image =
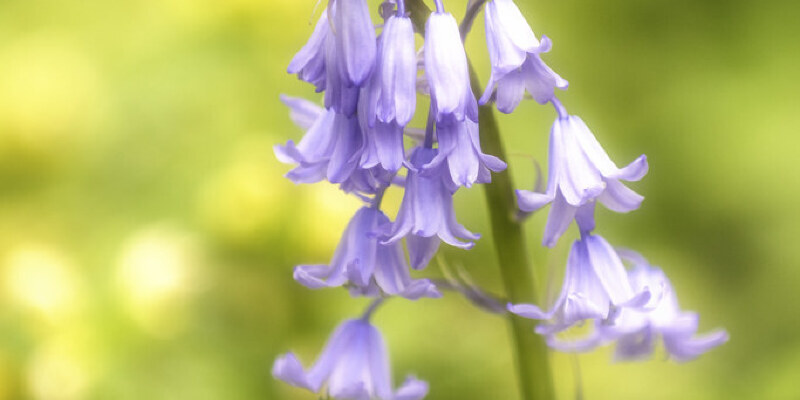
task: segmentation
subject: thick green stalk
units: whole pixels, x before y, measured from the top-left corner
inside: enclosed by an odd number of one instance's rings
[[[493,237],[507,297],[513,303],[537,303],[536,286],[526,250],[524,235],[521,224],[515,219],[516,208],[509,169],[493,175],[492,183],[483,185],[489,209]],[[551,373],[549,367],[548,352],[543,337],[534,333],[535,323],[531,320],[508,314],[509,321],[515,346],[513,350],[522,400],[548,400],[554,398]],[[490,104],[479,108],[479,123],[482,148],[485,152],[507,160],[495,117],[493,108]],[[424,35],[425,23],[431,11],[422,0],[406,0],[406,8],[417,31]],[[472,88],[478,98],[481,94],[480,83],[474,70],[470,64],[470,76]]]
[[[521,223],[515,219],[516,208],[509,169],[507,169],[500,173],[493,174],[492,183],[483,185],[489,211],[493,238],[507,297],[512,303],[538,303],[535,280],[526,250],[526,242]],[[531,320],[508,314],[515,346],[514,353],[522,399],[528,400],[554,399],[551,372],[549,368],[548,351],[543,337],[532,332],[536,324]],[[488,104],[479,108],[479,124],[482,150],[487,153],[507,160],[492,106]],[[480,85],[474,70],[470,64],[471,85],[477,96],[480,96]]]

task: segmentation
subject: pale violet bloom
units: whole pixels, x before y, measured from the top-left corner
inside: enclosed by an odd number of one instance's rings
[[[554,88],[566,89],[569,84],[542,61],[539,54],[550,51],[553,43],[543,35],[541,43],[536,37],[520,11],[512,0],[494,0],[487,2],[485,12],[486,39],[492,66],[491,77],[480,100],[481,105],[489,101],[496,87],[496,103],[498,110],[504,113],[511,113],[521,101],[526,90],[538,103],[545,104],[554,97]]]
[[[533,212],[549,203],[553,203],[547,220],[543,241],[544,246],[552,247],[567,229],[579,207],[591,202],[598,201],[611,210],[617,212],[627,212],[637,209],[644,198],[619,181],[638,181],[648,172],[647,156],[642,155],[623,168],[618,168],[612,161],[583,121],[578,116],[566,116],[557,118],[551,130],[549,153],[548,184],[545,194],[524,190],[516,190],[519,208],[527,212]]]
[[[653,353],[656,339],[661,335],[667,353],[676,361],[688,361],[728,341],[729,335],[725,330],[719,329],[701,336],[695,336],[698,329],[698,315],[694,312],[685,312],[680,309],[676,294],[669,280],[660,268],[652,266],[639,254],[628,250],[621,250],[620,254],[635,265],[628,273],[629,282],[635,291],[648,287],[654,292],[651,301],[644,309],[622,309],[614,324],[598,326],[599,334],[607,340],[616,340],[615,360],[629,360],[645,358]]]
[[[336,38],[336,47],[339,54],[340,71],[341,77],[346,87],[361,87],[369,77],[375,65],[376,51],[375,30],[369,12],[367,0],[333,0],[335,11],[333,18],[333,25],[335,30],[333,34]]]
[[[438,11],[431,13],[426,24],[424,52],[424,65],[426,77],[430,92],[432,105],[438,123],[452,123],[458,121],[463,121],[465,117],[474,121],[478,121],[478,114],[477,103],[471,89],[467,60],[456,20],[451,14]]]
[[[588,320],[598,320],[612,324],[620,308],[633,307],[641,307],[649,301],[651,297],[649,286],[633,288],[628,281],[625,269],[618,255],[604,238],[586,233],[574,243],[568,257],[563,287],[551,310],[546,312],[532,304],[508,304],[508,310],[514,314],[533,319],[547,320],[547,323],[536,328],[537,333],[551,335]]]
[[[490,171],[497,172],[503,171],[507,167],[506,163],[496,157],[482,153],[480,144],[478,123],[465,118],[464,121],[451,124],[437,124],[438,155],[423,169],[439,168],[439,164],[446,161],[452,181],[455,185],[470,187],[475,183],[491,183],[491,175]]]
[[[410,276],[408,266],[400,243],[384,244],[379,243],[380,228],[390,223],[389,219],[378,209],[370,207],[362,207],[354,216],[345,230],[329,265],[301,265],[296,267],[294,271],[295,280],[311,289],[349,285],[354,295],[378,296],[382,294],[397,295],[411,299],[417,299],[421,297],[442,297],[434,285],[427,279],[412,280]]]
[[[325,48],[328,36],[330,35],[330,30],[327,10],[325,10],[320,17],[309,40],[293,58],[290,63],[287,70],[291,74],[297,74],[298,78],[314,85],[317,92],[322,92],[326,87],[326,69]]]
[[[300,79],[315,85],[317,92],[325,91],[325,107],[350,116],[355,112],[358,99],[359,88],[369,79],[375,64],[376,53],[375,32],[370,18],[366,0],[332,0],[328,7],[321,15],[309,40],[290,62],[288,73],[297,74]]]
[[[374,83],[370,85],[369,116],[368,121],[371,127],[377,121],[387,124],[393,122],[402,127],[406,126],[414,115],[416,104],[416,93],[417,65],[414,40],[414,33],[411,21],[408,17],[392,15],[387,19],[379,40],[377,66],[372,79]]]
[[[273,365],[272,372],[273,376],[294,386],[306,389],[325,397],[329,396],[336,399],[359,400],[418,400],[424,398],[428,391],[428,384],[409,375],[398,390],[393,389],[391,370],[386,346],[380,332],[365,319],[346,320],[335,330],[315,364],[306,371],[295,355],[291,352],[278,357]]]
[[[369,118],[374,118],[374,114],[368,110],[375,93],[371,88],[375,87],[378,83],[377,74],[371,80],[370,85],[362,89],[358,107],[358,118],[361,128],[365,132],[366,144],[359,164],[360,168],[370,168],[378,166],[388,171],[395,172],[401,167],[405,159],[403,139],[403,127],[398,124],[396,120],[389,122],[383,122],[377,119],[370,122]]]
[[[438,150],[419,147],[414,150],[410,158],[410,164],[405,186],[405,193],[396,219],[383,243],[392,244],[406,237],[412,267],[417,269],[424,268],[435,253],[440,239],[451,245],[465,249],[469,249],[475,245],[471,240],[476,240],[481,236],[465,229],[456,219],[452,197],[458,187],[453,184],[446,162],[422,171],[423,166],[429,164],[436,156]]]
[[[307,132],[297,145],[290,139],[285,145],[275,145],[274,151],[279,161],[299,165],[285,175],[295,183],[311,183],[326,179],[333,183],[342,183],[348,180],[356,169],[365,147],[364,134],[355,116],[349,117],[331,110],[315,109],[313,103],[303,100],[283,96],[282,100],[290,107],[292,118],[302,127],[308,126]]]

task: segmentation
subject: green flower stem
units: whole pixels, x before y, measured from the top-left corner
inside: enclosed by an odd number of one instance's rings
[[[489,210],[494,244],[507,297],[512,303],[538,303],[535,280],[526,250],[526,242],[521,223],[516,220],[516,207],[509,168],[502,172],[493,174],[492,183],[483,185]],[[514,353],[522,399],[527,400],[541,400],[554,398],[551,373],[549,367],[548,350],[543,337],[532,332],[536,324],[531,320],[508,313],[515,346]],[[489,104],[479,107],[479,124],[482,150],[487,153],[507,160],[492,106]],[[474,68],[470,65],[471,84],[476,96],[480,96],[481,90]]]
[[[489,209],[493,237],[507,298],[514,303],[537,303],[536,286],[526,250],[524,234],[521,224],[515,219],[516,207],[509,169],[493,175],[492,183],[483,185]],[[543,337],[534,333],[535,322],[508,313],[515,346],[513,350],[517,368],[517,374],[522,400],[544,400],[554,398],[551,373],[549,368],[548,351]],[[479,119],[481,146],[485,152],[507,160],[492,105],[480,106]],[[406,7],[416,31],[424,35],[425,23],[431,11],[422,0],[406,0]],[[470,74],[471,84],[477,98],[481,95],[480,84],[474,69],[470,64]]]

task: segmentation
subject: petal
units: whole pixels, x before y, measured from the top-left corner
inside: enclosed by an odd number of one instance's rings
[[[696,338],[682,336],[664,335],[664,341],[665,347],[671,356],[678,361],[684,362],[696,358],[715,347],[726,343],[729,339],[729,334],[724,330],[718,330]]]
[[[280,99],[290,110],[290,119],[298,126],[303,129],[309,129],[324,111],[324,109],[315,103],[302,98],[293,97],[281,94]]]
[[[515,46],[527,52],[532,52],[537,50],[539,43],[530,27],[519,9],[512,0],[495,0],[490,3],[495,8],[498,22],[500,22],[500,27],[504,32],[513,42]],[[487,12],[489,7],[487,5]]]
[[[624,213],[638,209],[643,201],[644,197],[635,192],[617,180],[608,180],[606,183],[606,190],[601,194],[597,198],[604,206],[610,210],[617,212]]]
[[[595,228],[595,221],[594,216],[595,206],[595,202],[590,202],[578,208],[575,217],[576,222],[581,232],[586,233],[593,231]]]
[[[338,326],[330,337],[321,354],[314,364],[308,372],[307,377],[309,383],[314,392],[318,392],[324,381],[330,377],[338,369],[337,367],[346,356],[351,353],[354,336],[358,333],[358,324],[356,320],[347,320]]]
[[[338,287],[345,283],[346,279],[344,274],[334,272],[334,269],[326,265],[299,265],[294,268],[293,276],[294,280],[306,287],[312,289],[317,289],[329,287]]]
[[[552,318],[554,311],[546,312],[542,311],[538,306],[530,304],[517,304],[507,303],[507,310],[512,313],[529,319],[546,320]]]
[[[340,183],[347,179],[356,167],[363,150],[363,134],[356,118],[352,117],[347,117],[341,114],[337,114],[334,125],[337,136],[336,144],[331,156],[328,166],[327,173],[328,180],[332,183]]]
[[[567,202],[574,206],[579,206],[601,194],[605,188],[605,184],[600,173],[585,155],[577,139],[577,133],[571,117],[569,119],[559,118],[557,122],[560,132],[564,168],[560,168],[559,186]]]
[[[615,174],[610,175],[609,178],[621,179],[628,181],[639,181],[647,174],[649,167],[646,155],[642,155],[626,166],[622,168]]]
[[[404,160],[404,150],[402,132],[402,127],[395,123],[386,124],[381,122],[376,122],[375,128],[372,132],[375,142],[378,158],[384,169],[394,172],[400,168]]]
[[[548,335],[546,341],[548,346],[560,352],[575,353],[581,353],[591,351],[600,345],[604,343],[604,338],[595,331],[594,331],[584,337],[578,339],[562,340],[556,337],[556,335]]]
[[[372,390],[373,397],[381,399],[389,399],[392,395],[391,377],[389,361],[385,344],[379,331],[373,325],[369,325],[369,337],[368,341],[369,351],[369,375],[371,376]]]
[[[413,376],[408,376],[400,388],[398,388],[394,395],[394,400],[421,400],[427,395],[429,388],[427,382],[419,380]]]
[[[275,378],[283,381],[293,386],[304,388],[315,392],[319,389],[311,386],[301,364],[294,354],[290,352],[279,357],[275,361],[272,368],[272,374]]]
[[[516,190],[515,192],[517,196],[518,206],[520,210],[528,212],[534,212],[553,201],[554,200],[554,196],[544,193],[540,193],[524,190]]]
[[[434,12],[430,15],[426,24],[426,28],[424,52],[426,77],[430,86],[432,101],[438,116],[437,120],[441,120],[443,116],[449,116],[459,121],[464,119],[464,95],[469,89],[469,78],[466,57],[456,21],[451,14]]]
[[[559,190],[556,194],[548,216],[543,237],[543,245],[547,247],[553,247],[568,228],[574,217],[577,211],[577,207],[568,204]]]
[[[568,82],[562,78],[543,62],[538,54],[529,54],[525,62],[520,69],[524,77],[526,88],[533,98],[540,104],[544,104],[550,101],[554,95],[554,88],[556,87],[563,90],[567,88]]]
[[[506,15],[502,15],[497,12],[505,10],[498,10],[498,4],[493,1],[487,4],[485,11],[485,22],[487,43],[491,43],[492,50],[490,54],[492,63],[492,69],[493,73],[498,73],[498,79],[510,71],[519,67],[524,61],[526,57],[526,49],[518,47],[511,35],[515,32],[509,32],[506,28]],[[520,38],[521,43],[527,40],[524,38]],[[527,25],[523,18],[522,23]],[[530,32],[531,37],[534,34]]]
[[[645,328],[631,334],[625,335],[617,339],[617,344],[614,355],[614,361],[625,361],[643,359],[649,356],[653,353],[655,345],[655,339],[653,331],[646,326]]]
[[[424,269],[428,264],[437,251],[441,241],[437,236],[429,237],[425,237],[414,235],[408,235],[406,238],[406,242],[408,249],[411,267],[417,270]]]
[[[496,104],[498,111],[508,114],[514,111],[521,101],[524,95],[526,89],[525,82],[521,73],[517,71],[513,71],[498,81],[497,88]]]
[[[624,266],[616,253],[610,245],[602,237],[595,235],[589,235],[584,239],[587,248],[589,260],[595,273],[605,289],[612,303],[616,305],[621,305],[637,297],[630,286]]]
[[[345,70],[339,72],[347,72],[343,76],[348,86],[360,86],[367,80],[375,64],[376,52],[375,31],[369,13],[367,2],[363,0],[337,0],[335,4],[337,8],[335,17],[336,25],[337,44],[344,61]]]

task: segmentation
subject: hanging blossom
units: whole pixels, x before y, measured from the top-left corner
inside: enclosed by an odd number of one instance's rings
[[[428,384],[409,375],[399,389],[393,390],[389,360],[385,344],[380,333],[366,318],[349,320],[341,324],[332,335],[320,356],[312,367],[306,371],[293,353],[288,353],[277,358],[272,369],[273,376],[290,384],[318,394],[326,386],[323,394],[337,399],[360,400],[380,399],[385,400],[416,400],[424,398],[428,391]]]
[[[495,156],[487,155],[482,152],[480,144],[478,123],[465,118],[465,121],[449,124],[437,125],[436,129],[439,147],[436,157],[429,163],[423,166],[424,170],[439,168],[439,164],[446,161],[449,170],[452,183],[458,186],[470,187],[475,183],[491,183],[491,172],[499,172],[506,169],[507,164]]]
[[[325,179],[333,183],[343,183],[352,175],[358,165],[365,147],[364,134],[355,116],[351,116],[320,108],[305,100],[283,96],[282,100],[291,110],[299,126],[308,127],[305,135],[296,146],[291,139],[283,146],[277,145],[273,148],[276,156],[281,162],[299,165],[285,176],[296,183],[313,183]],[[309,125],[312,118],[314,122]]]
[[[473,121],[478,121],[478,114],[477,103],[471,89],[468,65],[466,56],[456,20],[451,14],[438,9],[429,15],[426,25],[424,52],[424,63],[425,73],[430,92],[432,106],[438,124],[450,124],[462,121],[467,118]]]
[[[533,212],[549,203],[553,203],[548,217],[542,244],[552,248],[567,229],[579,207],[597,200],[612,211],[624,213],[637,209],[644,198],[619,181],[638,181],[646,175],[648,168],[646,156],[642,155],[625,167],[619,169],[612,161],[583,121],[577,116],[568,116],[564,113],[557,118],[551,129],[549,152],[548,183],[545,194],[521,189],[516,191],[519,208],[527,212]],[[555,105],[560,106],[555,99]]]
[[[378,236],[380,227],[390,223],[388,218],[379,210],[373,207],[364,207],[357,211],[345,230],[329,265],[300,265],[295,268],[294,277],[298,282],[311,289],[349,285],[354,295],[379,296],[383,294],[390,295],[397,295],[410,299],[417,299],[421,297],[442,297],[434,284],[427,279],[412,280],[409,274],[409,269],[400,243],[384,244],[379,243]]]
[[[634,288],[628,281],[625,269],[619,256],[607,241],[602,236],[590,234],[594,227],[594,204],[583,206],[577,217],[581,231],[581,236],[573,245],[568,257],[563,286],[559,296],[550,310],[545,312],[537,306],[529,304],[509,304],[508,309],[513,313],[527,318],[547,320],[547,324],[537,326],[536,332],[547,335],[560,332],[583,321],[597,319],[611,324],[617,316],[620,308],[641,308],[652,298],[649,286]]]
[[[395,172],[401,167],[404,160],[403,131],[413,116],[416,106],[416,77],[417,71],[413,28],[409,18],[401,15],[390,15],[385,22],[383,31],[378,40],[378,58],[375,72],[369,82],[361,91],[358,109],[361,127],[367,134],[367,147],[362,157],[360,166],[365,169],[378,165],[389,171]]]
[[[495,102],[498,110],[504,113],[511,113],[521,101],[526,91],[540,104],[545,104],[554,97],[554,88],[565,90],[568,86],[568,82],[562,78],[541,60],[540,54],[549,52],[552,47],[552,41],[544,35],[539,42],[517,6],[512,0],[493,0],[486,3],[485,14],[486,40],[492,67],[491,77],[479,102],[484,105],[491,99],[496,86]]]
[[[423,167],[436,158],[438,149],[418,147],[413,152],[410,158],[409,172],[406,180],[404,196],[395,221],[387,234],[387,238],[383,243],[388,244],[395,243],[405,236],[412,267],[420,269],[425,267],[437,250],[441,240],[451,245],[465,249],[474,247],[472,240],[476,240],[481,236],[469,231],[456,221],[452,197],[458,187],[451,182],[451,176],[446,163],[430,166],[423,171]]]

